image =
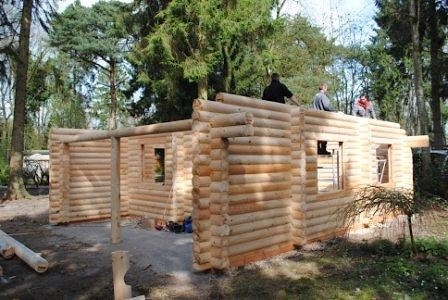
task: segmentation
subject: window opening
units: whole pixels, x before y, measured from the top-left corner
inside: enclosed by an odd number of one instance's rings
[[[390,151],[391,145],[387,144],[381,144],[376,148],[377,166],[377,181],[379,184],[383,184],[391,182],[390,181]]]
[[[317,177],[318,179],[318,192],[324,192],[335,191],[343,189],[343,170],[342,147],[343,143],[341,142],[318,141]]]
[[[145,146],[146,145],[142,144],[140,146],[140,158],[141,174],[141,181],[143,181],[145,177],[144,175],[145,173]]]
[[[165,180],[165,149],[161,148],[155,148],[154,151],[155,159],[155,163],[154,176],[155,182],[164,182]]]

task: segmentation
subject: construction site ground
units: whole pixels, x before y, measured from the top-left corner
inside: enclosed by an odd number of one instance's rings
[[[41,255],[49,261],[49,268],[44,274],[38,274],[17,257],[7,260],[0,257],[0,265],[3,269],[3,274],[0,278],[0,299],[113,299],[113,293],[111,252],[118,250],[130,251],[130,268],[126,276],[126,283],[132,286],[133,296],[144,295],[149,299],[181,298],[186,299],[221,298],[227,295],[231,298],[239,296],[239,288],[252,289],[250,282],[240,281],[253,275],[253,266],[246,267],[246,275],[237,277],[238,270],[224,274],[209,272],[194,272],[192,268],[192,241],[191,234],[142,229],[137,220],[123,220],[121,233],[122,243],[115,245],[110,244],[110,222],[105,221],[53,226],[48,223],[48,195],[42,195],[27,199],[0,203],[0,229]],[[266,272],[266,268],[273,271],[275,265],[282,279],[291,276],[314,276],[315,274],[301,274],[305,271],[312,272],[305,267],[308,263],[303,251],[321,251],[323,244],[314,243],[284,256],[258,264],[257,269]],[[281,294],[285,281],[280,281],[268,289],[268,297],[277,295],[276,286]],[[358,235],[352,235],[356,239],[372,238],[372,234],[377,234],[370,230],[369,233],[358,231]],[[396,235],[406,227],[400,226],[389,231]],[[229,282],[237,284],[231,292]],[[291,267],[293,272],[285,276],[286,271],[291,272]],[[253,297],[257,292],[261,289],[255,289]],[[250,298],[253,294],[244,294]]]

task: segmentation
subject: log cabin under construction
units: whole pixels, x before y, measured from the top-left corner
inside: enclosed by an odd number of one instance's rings
[[[351,201],[356,190],[363,186],[377,184],[400,188],[413,188],[411,147],[428,147],[428,136],[407,136],[397,123],[356,117],[333,112],[318,111],[220,92],[215,101],[194,100],[192,119],[114,130],[52,129],[50,140],[50,223],[55,224],[111,218],[113,243],[120,241],[120,217],[142,217],[179,222],[191,214],[193,221],[193,266],[196,270],[221,269],[243,265],[291,250],[295,246],[340,235],[343,231],[338,221],[336,210]]]

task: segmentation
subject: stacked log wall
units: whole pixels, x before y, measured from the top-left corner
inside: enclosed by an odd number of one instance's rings
[[[147,217],[153,219],[162,219],[172,221],[180,221],[176,205],[176,193],[173,187],[173,175],[176,174],[176,161],[173,154],[173,143],[177,143],[177,139],[173,137],[171,133],[165,133],[161,134],[156,134],[132,137],[128,137],[129,157],[129,166],[128,173],[130,178],[129,185],[130,213],[132,216]],[[156,173],[157,161],[155,153],[156,149],[164,149],[164,167],[165,173],[162,181],[156,181]]]
[[[65,144],[59,141],[65,137],[94,131],[90,130],[70,129],[63,129],[53,128],[50,135],[50,214],[50,223],[52,224],[110,218],[110,140],[103,140]],[[121,216],[129,215],[127,192],[127,177],[125,176],[121,179],[123,196],[121,200]],[[126,175],[126,162],[121,164],[121,173]],[[123,145],[122,158],[126,158],[126,141]]]
[[[365,147],[368,142],[368,137],[364,132],[360,137],[359,126],[359,118],[348,116],[333,112],[328,112],[311,110],[307,110],[304,115],[303,140],[306,156],[306,165],[305,196],[306,210],[304,211],[305,219],[305,233],[307,242],[326,239],[334,236],[342,232],[339,224],[338,209],[352,200],[353,190],[358,186],[365,184],[363,177],[363,166],[370,157],[365,155]],[[326,141],[329,143],[342,143],[342,156],[343,184],[342,188],[324,192],[319,192],[318,187],[319,179],[318,158],[326,159],[326,156],[319,156],[317,146],[319,141]]]
[[[405,130],[401,129],[398,123],[389,122],[380,120],[369,120],[369,124],[371,132],[371,138],[370,143],[373,152],[380,145],[390,145],[389,170],[390,179],[388,185],[400,188],[413,189],[413,183],[412,153],[411,148],[406,143],[406,135]]]
[[[291,135],[291,106],[282,104],[222,93],[216,99],[222,103],[216,112],[230,113],[247,112],[253,114],[253,136],[245,137],[229,137],[227,148],[228,180],[228,200],[227,213],[213,229],[212,235],[218,235],[228,257],[230,267],[235,267],[282,253],[292,249],[293,245],[291,226],[292,169],[298,172],[298,164],[295,160],[293,169],[293,157],[300,160],[300,153],[291,151],[292,142],[298,142],[298,136]],[[300,197],[294,199],[300,206]]]

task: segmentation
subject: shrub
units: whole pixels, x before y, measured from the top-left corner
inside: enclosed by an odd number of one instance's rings
[[[406,215],[413,253],[416,253],[416,247],[414,241],[413,226],[412,219],[413,215],[428,211],[435,209],[442,209],[446,208],[447,200],[421,192],[408,189],[388,188],[381,186],[368,186],[361,189],[355,194],[354,201],[341,209],[340,214],[346,226],[349,228],[362,213],[373,213],[373,215],[385,216],[402,214]]]
[[[433,237],[428,237],[426,238],[417,238],[415,241],[415,247],[418,252],[422,253],[436,257],[443,258],[448,258],[448,239],[437,239]],[[401,240],[399,245],[403,252],[408,253],[412,251],[412,246],[409,240],[405,239],[406,240]]]

